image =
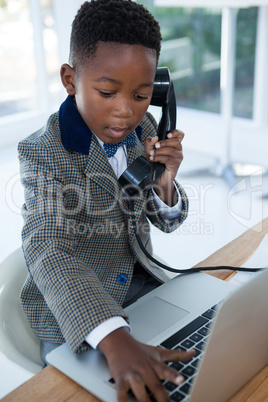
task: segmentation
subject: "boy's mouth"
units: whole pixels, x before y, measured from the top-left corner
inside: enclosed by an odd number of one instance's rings
[[[119,137],[120,137],[124,136],[128,134],[129,128],[127,127],[110,127],[108,128],[112,136]]]

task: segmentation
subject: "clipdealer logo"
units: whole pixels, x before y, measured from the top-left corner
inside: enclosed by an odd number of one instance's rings
[[[236,185],[231,188],[228,194],[227,203],[228,201],[228,210],[231,216],[238,222],[247,228],[251,228],[257,223],[262,221],[263,217],[263,170],[260,169],[253,174],[242,179],[237,182]],[[243,199],[240,198],[239,195],[243,195]],[[244,205],[240,205],[242,201]],[[261,226],[259,230],[261,231]]]

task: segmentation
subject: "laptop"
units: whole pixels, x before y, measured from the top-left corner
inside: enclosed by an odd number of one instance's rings
[[[192,348],[196,349],[196,356],[187,363],[180,362],[172,364],[186,379],[179,387],[165,380],[164,385],[169,393],[171,401],[212,402],[225,402],[268,363],[268,270],[263,270],[247,283],[236,289],[226,282],[203,273],[179,275],[138,300],[127,308],[134,337],[142,342],[161,347],[185,349]],[[64,344],[47,355],[48,362],[101,400],[108,402],[117,402],[116,390],[103,354],[96,349],[76,355],[72,353],[67,344]],[[128,401],[135,401],[134,397],[130,393]]]

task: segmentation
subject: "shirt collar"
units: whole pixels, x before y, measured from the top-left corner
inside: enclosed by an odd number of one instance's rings
[[[87,125],[81,116],[74,102],[73,97],[69,95],[60,107],[59,112],[59,123],[61,134],[62,143],[66,149],[86,155],[88,155],[90,147],[92,136],[92,132]],[[140,141],[141,141],[142,129],[140,125],[136,127],[135,131]]]

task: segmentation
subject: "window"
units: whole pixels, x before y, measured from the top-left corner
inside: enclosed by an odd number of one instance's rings
[[[52,10],[52,5],[50,0],[42,0],[39,4],[35,1],[35,9],[30,7],[29,1],[25,0],[1,0],[0,5],[0,52],[1,56],[0,71],[0,84],[2,89],[0,96],[0,117],[30,111],[36,110],[41,107],[45,98],[49,104],[56,104],[59,99],[59,82],[58,78],[59,60],[57,44],[57,38],[55,30],[55,23]],[[36,16],[38,14],[38,20],[33,20]],[[39,27],[39,20],[41,23],[41,30]]]
[[[147,7],[159,22],[163,38],[162,49],[159,64],[168,66],[173,78],[179,106],[216,113],[221,113],[221,96],[220,85],[221,63],[221,30],[222,8],[216,7],[211,8],[177,7],[154,7],[151,2],[138,1]],[[237,15],[235,81],[234,103],[233,112],[234,116],[252,118],[253,112],[253,97],[255,54],[256,32],[258,10],[255,6],[250,8],[239,9]]]
[[[265,151],[268,147],[268,81],[266,76],[268,67],[268,0],[253,0],[249,3],[245,0],[220,0],[216,2],[212,0],[144,0],[138,2],[144,4],[159,21],[163,38],[160,65],[166,64],[170,69],[175,84],[178,108],[178,125],[186,134],[184,141],[184,149],[191,150],[209,160],[208,167],[215,169],[216,163],[218,173],[223,172],[225,168],[237,162],[244,163],[261,164],[268,168]]]
[[[254,80],[255,64],[256,42],[257,23],[258,13],[258,8],[256,7],[247,8],[238,10],[236,21],[236,46],[235,69],[235,79],[234,100],[233,115],[238,117],[251,118],[253,117],[253,100]]]
[[[42,11],[43,29],[43,37],[44,49],[46,65],[46,70],[48,74],[49,98],[49,102],[54,105],[58,105],[60,101],[60,97],[61,85],[59,77],[59,71],[60,63],[58,43],[58,38],[56,30],[56,24],[54,16],[54,11],[52,5],[52,0],[41,0]]]
[[[172,8],[168,10],[169,18],[161,18],[161,8],[156,9],[162,29],[164,39],[162,49],[160,64],[167,64],[171,70],[179,105],[190,108],[220,113],[220,45],[221,23],[221,14],[219,10],[202,8]],[[172,55],[171,62],[168,63],[168,54]]]
[[[3,116],[27,110],[33,109],[37,107],[36,79],[36,65],[34,51],[33,29],[30,19],[30,12],[27,0],[16,1],[12,0],[8,1],[1,1],[0,6],[0,50],[1,54],[0,73],[0,84],[1,88],[0,99],[0,116]]]

